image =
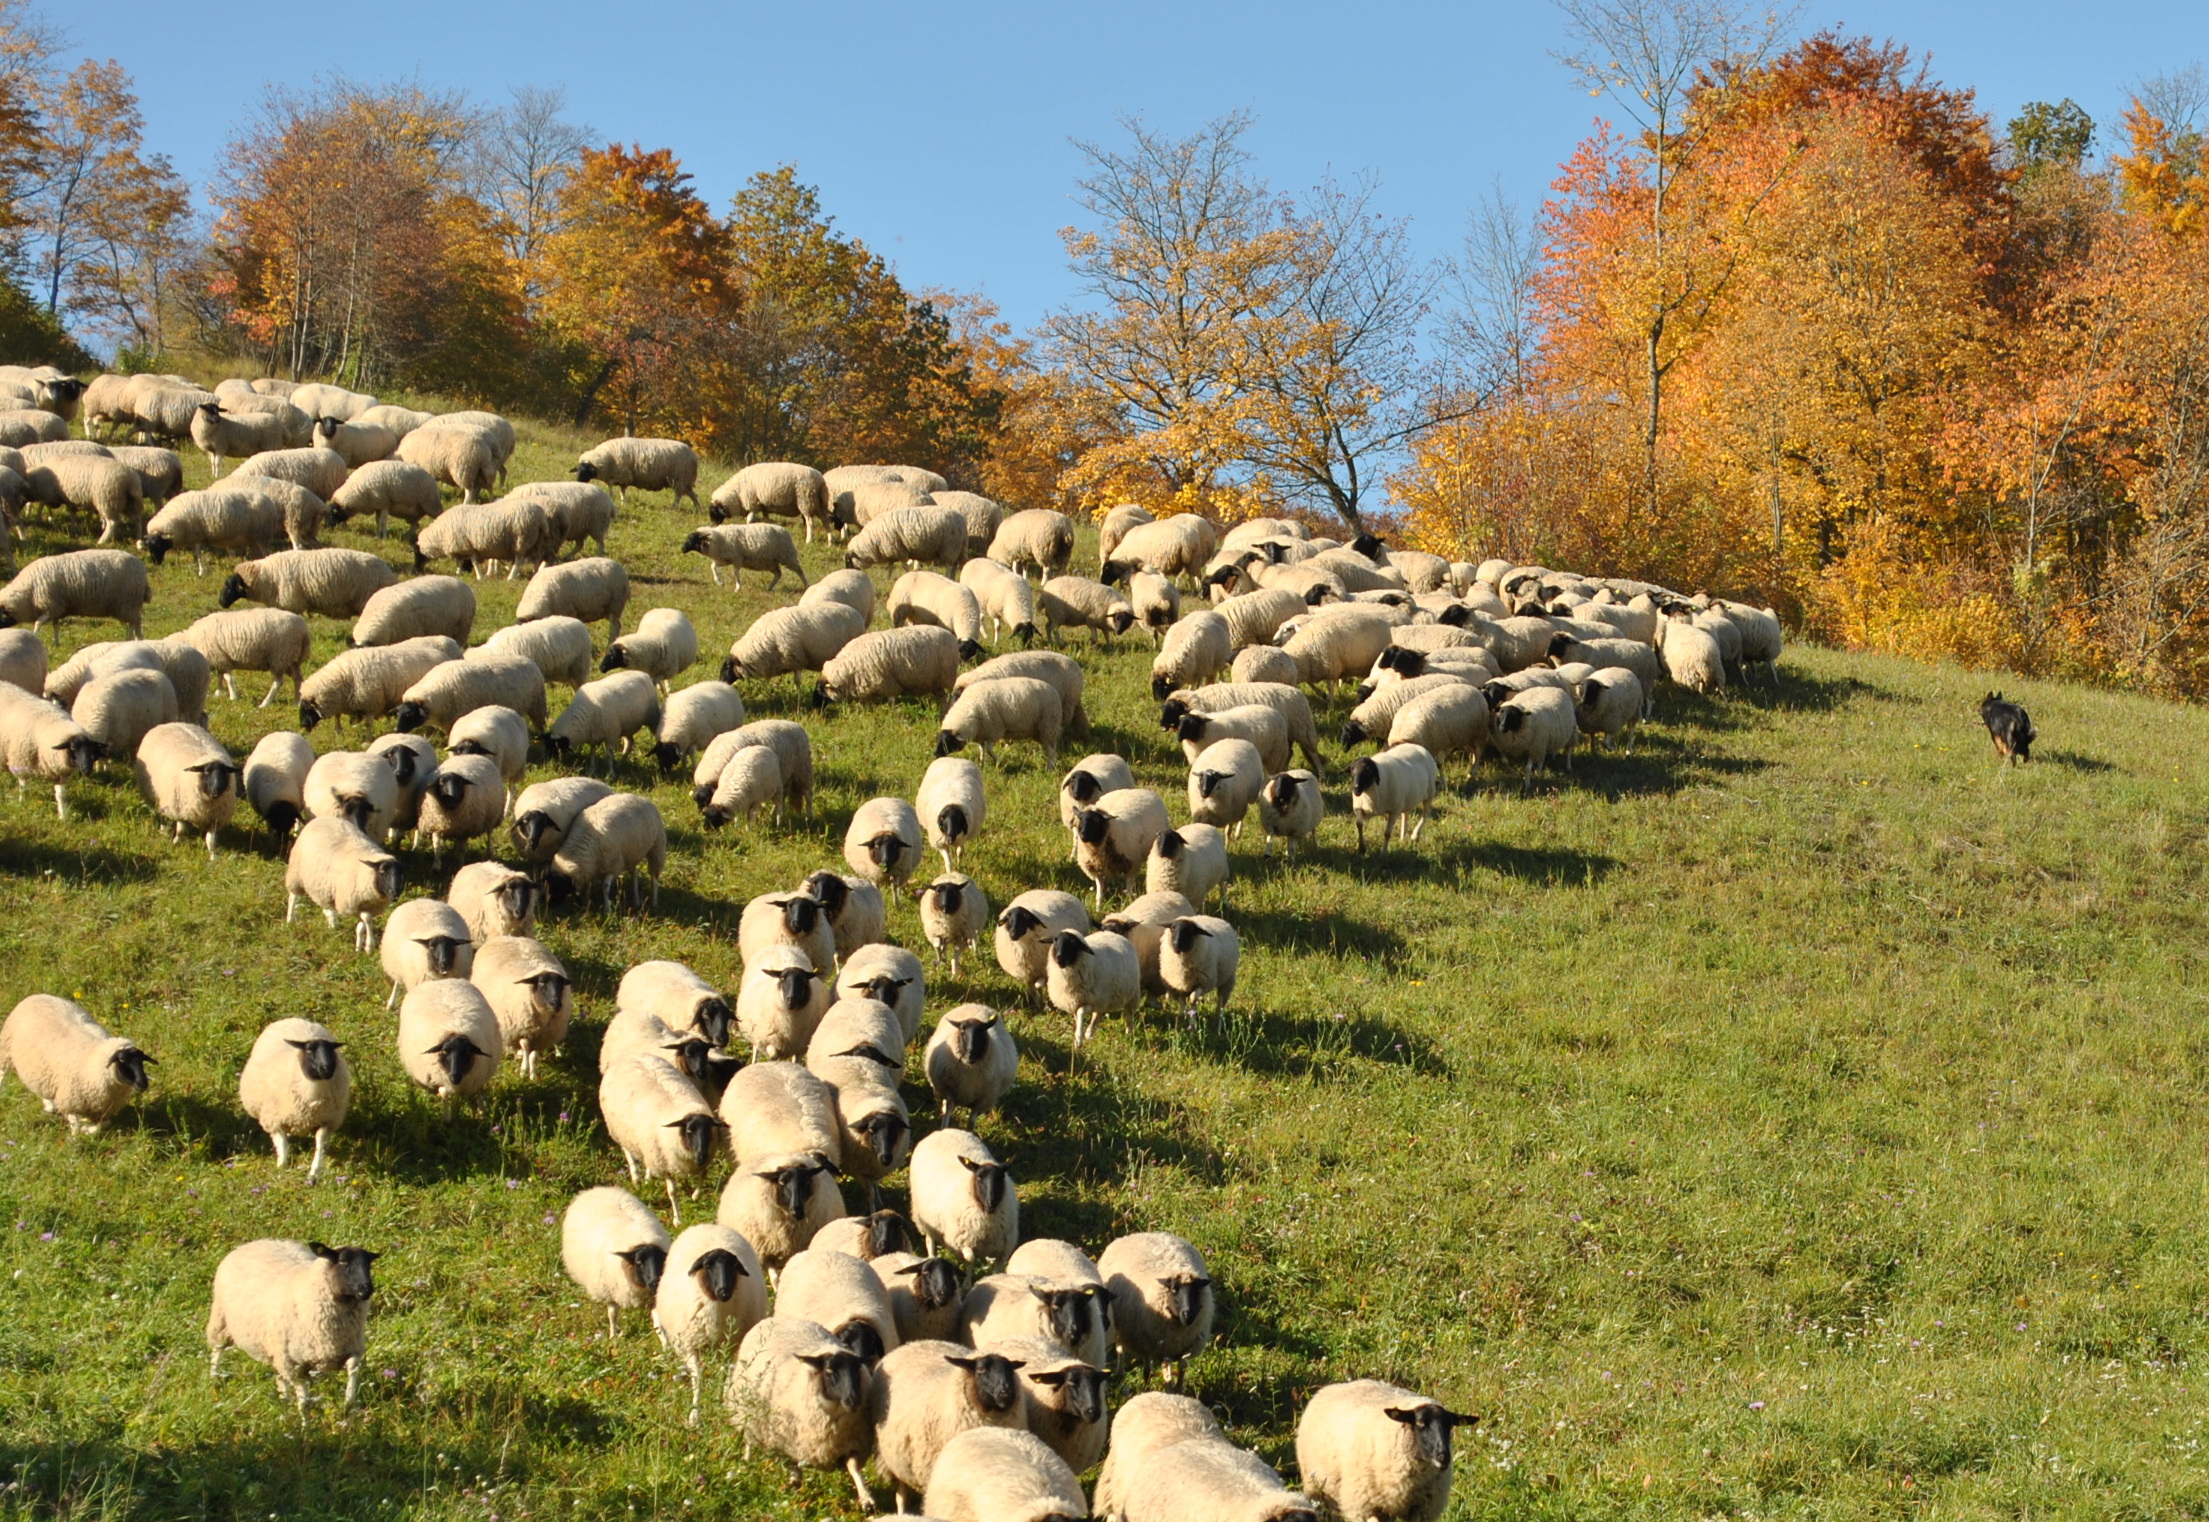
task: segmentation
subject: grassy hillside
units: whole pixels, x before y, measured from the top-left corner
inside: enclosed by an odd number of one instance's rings
[[[1170,1228],[1200,1243],[1223,1290],[1223,1333],[1191,1378],[1241,1439],[1286,1467],[1301,1398],[1325,1380],[1383,1374],[1487,1415],[1462,1441],[1452,1517],[2165,1517],[2209,1514],[2197,1357],[2204,1343],[2202,856],[2209,717],[2080,688],[2023,686],[2045,742],[2031,769],[2003,774],[1973,719],[1980,676],[1801,649],[1778,697],[1703,701],[1668,692],[1634,757],[1586,759],[1525,798],[1493,769],[1448,802],[1416,847],[1357,858],[1338,780],[1320,850],[1287,872],[1241,847],[1229,913],[1244,935],[1243,985],[1224,1019],[1112,1021],[1069,1083],[1062,1017],[1020,1014],[1021,1087],[984,1132],[1020,1181],[1025,1232],[1101,1243],[1123,1229]],[[657,917],[562,916],[541,932],[579,978],[584,1027],[534,1083],[503,1073],[488,1103],[452,1122],[400,1076],[378,967],[313,915],[286,927],[277,849],[234,829],[218,861],[164,843],[126,775],[85,787],[67,825],[40,790],[0,797],[0,1009],[36,990],[72,995],[159,1057],[154,1091],[101,1138],[72,1142],[17,1084],[0,1093],[0,1509],[33,1517],[807,1517],[856,1515],[843,1481],[749,1460],[719,1417],[685,1431],[680,1377],[635,1320],[616,1344],[559,1272],[556,1218],[573,1192],[621,1172],[595,1117],[597,1033],[628,963],[674,956],[733,987],[737,908],[835,858],[850,809],[874,793],[910,793],[931,752],[933,708],[918,703],[812,720],[823,778],[814,820],[703,835],[684,790],[628,764],[620,784],[651,791],[670,821],[673,854]],[[294,1417],[266,1371],[235,1357],[211,1387],[202,1335],[210,1272],[229,1246],[271,1234],[382,1249],[362,1408]],[[357,1098],[322,1187],[274,1171],[264,1137],[236,1112],[235,1075],[255,1031],[284,1014],[324,1020],[351,1042]],[[718,589],[673,550],[697,515],[633,502],[613,536],[642,608],[685,607],[714,653],[782,593]],[[997,903],[1034,884],[1079,888],[1052,805],[1055,780],[1028,749],[991,774],[991,827],[970,865]],[[1186,774],[1146,699],[1148,647],[1091,651],[1094,740],[1176,800]],[[148,634],[172,632],[213,606],[220,576],[160,570]],[[929,1007],[1012,996],[986,953],[962,981],[930,974]],[[238,755],[291,712],[217,700],[212,724]],[[536,430],[516,461],[523,478],[561,473],[577,441]],[[746,687],[754,716],[806,716],[789,681]],[[479,634],[507,621],[520,583],[481,582]],[[410,892],[441,890],[425,855],[409,858]],[[317,661],[342,647],[343,627],[318,623]],[[921,944],[910,904],[893,909],[894,935]]]

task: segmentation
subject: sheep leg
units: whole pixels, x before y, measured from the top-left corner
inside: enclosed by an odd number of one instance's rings
[[[56,781],[53,787],[53,793],[58,817],[65,823],[68,819],[68,813],[63,783]]]
[[[326,1147],[330,1132],[328,1127],[318,1128],[315,1137],[315,1148],[306,1179],[310,1185],[317,1182],[324,1166],[326,1155]]]
[[[345,1366],[347,1377],[341,1409],[350,1409],[355,1403],[358,1388],[361,1360],[358,1354],[347,1360]]]
[[[694,1357],[685,1360],[692,1388],[692,1399],[686,1421],[686,1425],[694,1426],[698,1425],[702,1387],[702,1361]]]
[[[629,1177],[633,1185],[639,1178],[637,1162],[634,1154],[624,1148],[623,1153]]]
[[[614,1304],[608,1303],[606,1307],[608,1324],[608,1336],[610,1341],[618,1338],[618,1326],[617,1309]]]
[[[678,1198],[671,1178],[663,1181],[670,1204],[671,1216],[674,1223],[679,1226],[682,1220]],[[695,1407],[695,1389],[694,1391],[694,1409]]]
[[[205,834],[204,838],[210,862],[216,857],[216,843],[217,831],[211,827]]]
[[[855,1457],[847,1457],[845,1467],[854,1485],[862,1511],[873,1513],[876,1505],[876,1499],[864,1480],[859,1460]]]
[[[1358,847],[1358,854],[1363,855],[1366,850],[1364,823],[1364,816],[1356,816],[1355,822],[1357,831]]]
[[[281,1132],[272,1133],[277,1169],[282,1170],[288,1166],[289,1145],[287,1136]]]
[[[294,915],[299,896],[295,893],[289,893],[287,897],[287,908],[285,918],[286,924],[293,923]],[[58,799],[60,789],[58,783],[56,789]]]
[[[217,1344],[212,1347],[210,1361],[210,1379],[217,1379],[221,1378],[220,1365],[222,1354],[225,1349],[226,1344]]]

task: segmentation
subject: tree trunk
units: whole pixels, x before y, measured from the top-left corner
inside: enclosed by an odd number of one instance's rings
[[[572,423],[579,428],[585,424],[600,392],[611,380],[621,364],[618,359],[609,358],[584,388],[573,413]]]

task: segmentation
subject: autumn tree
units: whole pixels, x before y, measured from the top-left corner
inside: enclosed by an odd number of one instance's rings
[[[542,295],[542,263],[548,242],[561,228],[562,191],[595,138],[590,128],[566,120],[563,90],[525,85],[511,90],[509,104],[485,113],[475,122],[465,167],[470,193],[491,214],[491,226],[520,281],[525,299],[532,304]]]

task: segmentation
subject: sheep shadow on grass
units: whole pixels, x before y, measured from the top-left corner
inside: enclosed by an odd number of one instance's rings
[[[1163,1031],[1163,1039],[1202,1059],[1238,1068],[1247,1073],[1277,1078],[1325,1078],[1337,1076],[1352,1062],[1366,1062],[1406,1068],[1425,1077],[1447,1076],[1451,1069],[1440,1047],[1427,1038],[1356,1010],[1332,1009],[1304,1015],[1236,1005],[1232,1002],[1223,1012],[1201,1003],[1193,1023],[1185,1019],[1177,1008],[1153,1026]]]
[[[143,884],[153,882],[159,873],[156,861],[148,856],[123,853],[95,845],[56,846],[39,841],[14,838],[0,852],[0,876],[27,879],[49,877],[74,885],[120,883]]]
[[[1439,849],[1434,858],[1437,865],[1460,873],[1469,870],[1490,872],[1535,886],[1592,886],[1607,879],[1624,865],[1617,857],[1556,847],[1517,846],[1493,839],[1463,839]]]
[[[1387,926],[1325,911],[1281,909],[1248,909],[1234,903],[1230,884],[1230,907],[1224,912],[1236,928],[1245,947],[1261,947],[1274,954],[1293,952],[1346,957],[1386,965],[1401,959],[1409,945],[1401,934]],[[1345,863],[1355,863],[1355,854],[1343,853]]]

